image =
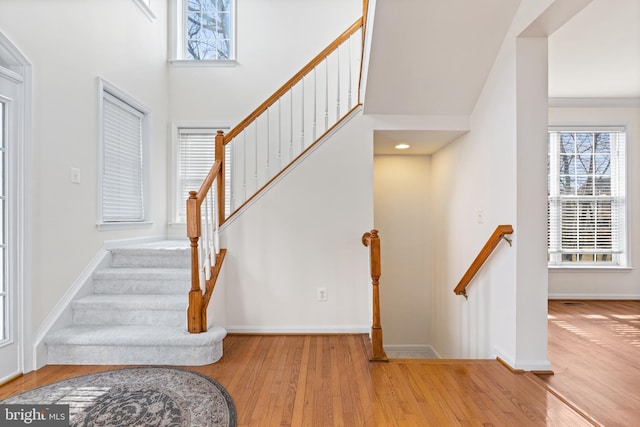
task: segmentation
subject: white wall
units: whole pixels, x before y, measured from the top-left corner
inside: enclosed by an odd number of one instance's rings
[[[171,118],[174,123],[210,123],[235,125],[257,107],[362,15],[362,0],[357,0],[237,0],[237,65],[233,67],[170,67]]]
[[[32,282],[32,322],[34,332],[103,245],[103,241],[165,233],[166,215],[166,170],[168,101],[166,95],[168,80],[166,60],[166,4],[154,1],[158,19],[152,23],[131,0],[114,0],[107,2],[100,0],[58,0],[54,2],[45,0],[3,0],[0,6],[0,30],[20,49],[33,65],[33,188],[29,191],[32,198],[33,220],[30,225],[33,238],[29,245],[34,263],[30,266]],[[151,195],[153,228],[120,231],[100,231],[96,229],[97,214],[98,112],[98,76],[102,76],[152,109],[153,118],[151,141]],[[70,167],[81,168],[81,184],[72,184],[69,179]]]
[[[372,133],[359,113],[334,134],[238,216],[226,223],[222,229],[223,244],[228,251],[218,286],[222,287],[226,310],[225,318],[214,317],[214,321],[231,331],[272,332],[367,332],[370,327],[370,287],[368,249],[361,244],[361,235],[373,227],[373,170]],[[328,302],[318,302],[315,295],[320,287],[327,288]]]
[[[549,268],[549,297],[554,298],[640,298],[640,273],[636,268],[640,263],[640,198],[638,194],[640,187],[640,107],[599,107],[589,106],[589,103],[582,103],[583,107],[559,107],[549,108],[549,125],[589,125],[598,126],[609,125],[626,126],[627,133],[627,208],[629,231],[627,235],[629,254],[629,269],[590,269],[575,270],[556,268]]]
[[[525,369],[549,369],[546,357],[546,265],[537,261],[538,255],[530,265],[525,262],[528,255],[545,253],[544,230],[544,199],[540,209],[535,209],[546,184],[543,174],[534,171],[545,169],[544,157],[537,155],[542,151],[530,143],[538,133],[544,142],[546,103],[546,70],[536,65],[531,72],[526,69],[538,59],[545,63],[546,40],[517,43],[518,35],[552,2],[523,1],[472,114],[470,132],[432,156],[434,276],[432,315],[432,345],[442,357],[464,357],[483,358],[500,356],[512,366]],[[469,300],[454,295],[452,290],[498,224],[512,224],[515,230],[513,248],[502,242],[468,288]],[[478,222],[478,210],[483,212],[484,222]],[[532,191],[532,198],[527,198],[521,191]],[[520,240],[519,233],[527,237]]]
[[[374,228],[378,229],[381,238],[382,274],[380,281],[381,317],[385,345],[429,345],[429,313],[432,270],[431,266],[432,256],[430,221],[431,209],[429,204],[431,161],[430,156],[380,155],[374,157]]]

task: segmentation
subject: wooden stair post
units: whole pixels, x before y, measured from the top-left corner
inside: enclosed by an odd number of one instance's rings
[[[362,243],[370,248],[370,258],[373,298],[373,318],[371,332],[371,336],[373,355],[370,361],[389,361],[383,347],[382,329],[381,325],[380,312],[379,281],[381,274],[380,239],[378,235],[378,230],[373,229],[369,232],[364,233],[362,239]]]

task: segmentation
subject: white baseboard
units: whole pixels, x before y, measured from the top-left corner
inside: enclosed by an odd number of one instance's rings
[[[546,359],[542,360],[515,360],[510,356],[507,355],[499,349],[495,348],[495,353],[492,357],[498,357],[505,363],[510,367],[515,370],[534,371],[551,371],[551,365],[550,361]]]
[[[441,358],[431,345],[425,344],[410,344],[408,345],[384,345],[385,352],[389,358],[426,359],[439,359]]]
[[[370,330],[370,326],[366,325],[338,325],[316,326],[234,326],[225,325],[224,327],[228,333],[249,334],[253,333],[258,334],[367,334]]]
[[[553,300],[619,300],[636,300],[640,299],[640,294],[582,294],[570,293],[572,294],[564,293],[548,293],[548,299]]]

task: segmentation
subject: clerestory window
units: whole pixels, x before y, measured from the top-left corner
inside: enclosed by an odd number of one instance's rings
[[[626,266],[626,226],[625,135],[624,129],[603,128],[577,129],[550,129],[548,136],[548,257],[550,266]]]
[[[173,11],[175,24],[174,35],[174,50],[173,59],[196,62],[214,63],[233,63],[235,59],[235,0],[174,0]]]

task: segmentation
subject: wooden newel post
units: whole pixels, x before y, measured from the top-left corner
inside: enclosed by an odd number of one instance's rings
[[[218,130],[215,139],[215,156],[214,160],[222,162],[217,178],[217,192],[218,218],[219,224],[222,224],[226,218],[225,217],[225,173],[227,165],[225,163],[225,152],[224,133],[222,130]]]
[[[371,335],[373,356],[371,361],[388,361],[383,345],[382,331],[380,313],[379,282],[381,271],[380,240],[378,234],[378,230],[373,229],[362,236],[362,241],[365,246],[369,246],[370,250],[370,258],[373,298],[373,318],[371,331]]]
[[[201,233],[200,206],[198,203],[196,191],[191,191],[187,200],[186,212],[187,216],[187,235],[190,241],[191,253],[191,289],[189,293],[189,305],[187,311],[187,319],[188,331],[191,333],[198,333],[203,332],[202,315],[202,307],[203,297],[199,281],[198,243]]]

